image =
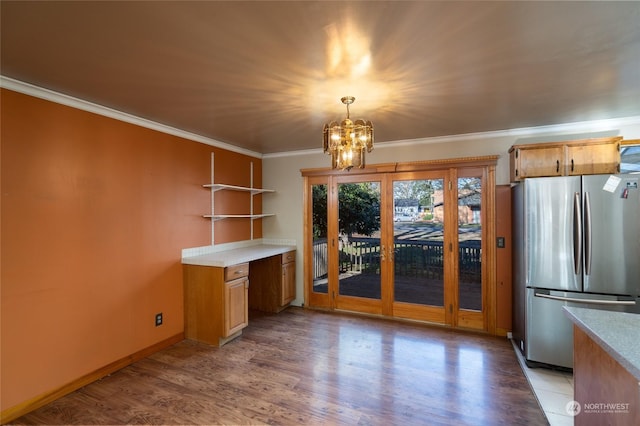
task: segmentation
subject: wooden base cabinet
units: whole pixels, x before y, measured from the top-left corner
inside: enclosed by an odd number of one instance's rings
[[[282,257],[282,292],[280,300],[280,306],[285,307],[296,298],[296,285],[295,272],[296,268],[295,257],[295,252],[287,252]]]
[[[243,328],[248,325],[248,304],[249,282],[248,273],[249,267],[247,263],[224,268],[192,265],[183,265],[184,281],[185,337],[217,346],[221,346],[241,334]]]
[[[295,272],[296,268],[295,257],[295,251],[289,251],[281,255],[269,257],[251,262],[249,279],[252,283],[252,287],[249,295],[249,308],[257,310],[276,313],[281,311],[287,307],[296,297],[296,285]]]
[[[574,425],[581,426],[620,425],[640,425],[640,384],[636,376],[632,374],[609,354],[603,348],[578,326],[574,325],[574,400],[581,404],[581,410],[574,419]]]
[[[223,337],[229,337],[240,331],[248,325],[248,295],[249,281],[247,277],[225,282],[225,312],[224,319],[225,323],[223,329]]]

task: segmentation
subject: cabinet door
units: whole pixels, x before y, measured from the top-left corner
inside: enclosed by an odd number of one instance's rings
[[[248,325],[248,294],[249,280],[245,277],[236,280],[225,282],[225,296],[224,337],[228,337],[244,328]]]
[[[291,262],[282,264],[282,288],[280,304],[283,306],[289,303],[295,299],[296,293],[295,266],[295,262]]]
[[[511,154],[515,157],[513,163],[515,168],[512,180],[517,181],[523,178],[532,177],[555,176],[560,176],[564,174],[564,146],[552,146],[554,147],[534,148],[518,148]]]
[[[608,143],[584,145],[573,145],[567,146],[567,175],[573,175],[600,174],[613,174],[618,173],[620,161],[620,151],[618,142]]]

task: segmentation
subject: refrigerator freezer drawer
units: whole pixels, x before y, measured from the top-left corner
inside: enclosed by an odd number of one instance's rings
[[[524,351],[524,357],[529,361],[547,364],[569,368],[573,368],[573,327],[571,322],[563,313],[562,306],[566,306],[568,302],[556,300],[535,296],[537,289],[528,288],[527,293],[527,312]]]
[[[640,304],[638,299],[617,297],[613,295],[604,295],[544,290],[542,289],[527,288],[526,297],[526,325],[523,354],[527,360],[540,363],[569,368],[573,368],[573,326],[562,310],[562,306],[570,306],[604,310],[640,313]]]

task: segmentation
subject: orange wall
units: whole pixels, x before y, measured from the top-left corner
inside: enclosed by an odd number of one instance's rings
[[[211,152],[215,152],[216,182],[248,186],[249,163],[254,162],[254,184],[261,185],[261,160],[162,133],[3,89],[1,93],[1,365],[0,409],[5,410],[43,393],[56,389],[112,362],[183,332],[183,307],[181,249],[211,244],[211,221],[201,216],[210,211],[210,192],[200,186],[210,181]],[[216,222],[216,243],[249,239],[249,221],[225,221]],[[165,325],[154,327],[154,314],[163,311]],[[261,238],[260,221],[255,221],[254,238]],[[229,208],[234,199],[222,199],[218,207]]]

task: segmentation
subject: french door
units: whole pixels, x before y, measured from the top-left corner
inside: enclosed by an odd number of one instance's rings
[[[328,309],[337,309],[445,324],[450,326],[488,330],[488,294],[487,241],[489,200],[486,167],[455,167],[422,171],[340,174],[307,177],[305,191],[307,251],[305,266],[305,298],[309,306]]]
[[[378,314],[382,314],[382,275],[385,265],[381,249],[382,211],[381,206],[383,181],[378,177],[372,180],[355,174],[331,178],[310,179],[307,193],[310,194],[311,223],[306,233],[311,239],[312,276],[310,288],[305,292],[309,305],[318,307],[350,310]]]
[[[439,323],[451,323],[451,315],[447,315],[446,306],[451,306],[455,301],[450,283],[452,279],[452,228],[450,197],[447,191],[450,178],[448,170],[412,173],[391,174],[390,194],[394,217],[393,225],[389,227],[390,237],[387,242],[393,249],[392,259],[393,271],[390,282],[393,288],[392,314],[396,317],[422,320]]]

